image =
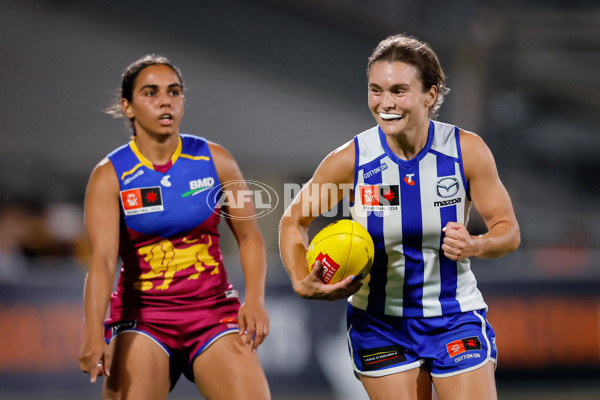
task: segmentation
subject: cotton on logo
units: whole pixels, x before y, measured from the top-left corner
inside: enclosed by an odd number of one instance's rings
[[[404,178],[404,182],[411,186],[413,186],[415,185],[415,181],[411,178],[416,174],[407,174]]]
[[[475,337],[470,337],[453,341],[446,345],[448,353],[450,357],[454,357],[465,352],[481,350],[481,344],[478,337],[474,336]]]

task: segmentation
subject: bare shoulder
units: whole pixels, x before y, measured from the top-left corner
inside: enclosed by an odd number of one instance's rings
[[[354,178],[355,156],[356,158],[354,143],[352,139],[329,153],[323,160],[317,169],[314,176],[315,180],[324,182],[339,183],[352,183]]]
[[[332,151],[327,157],[334,158],[336,162],[346,164],[350,164],[354,167],[355,157],[355,150],[354,141],[350,140],[341,146]]]
[[[91,174],[89,183],[98,185],[107,186],[111,186],[118,187],[118,181],[115,169],[107,156],[95,166]]]
[[[207,141],[209,146],[210,151],[214,162],[217,168],[226,166],[231,163],[235,163],[235,160],[231,153],[224,147],[221,145],[211,141]]]
[[[476,133],[460,129],[460,135],[459,133],[461,150],[464,168],[467,178],[484,171],[495,175],[496,169],[495,161],[491,151],[483,139]]]
[[[211,141],[207,141],[210,150],[215,162],[220,162],[230,160],[234,160],[234,159],[230,152],[221,145]]]
[[[231,153],[221,145],[211,141],[208,141],[209,146],[215,167],[220,181],[225,182],[231,180],[237,180],[242,179],[242,175],[238,165],[235,159]]]
[[[112,164],[108,158],[105,158],[98,163],[92,172],[87,186],[85,198],[86,220],[90,220],[92,215],[96,216],[95,220],[100,221],[104,218],[108,219],[107,216],[112,210],[118,210],[119,186],[119,180]]]
[[[487,146],[482,138],[477,134],[473,132],[461,129],[460,129],[459,133],[461,148],[464,150],[476,150],[479,148],[487,148]]]

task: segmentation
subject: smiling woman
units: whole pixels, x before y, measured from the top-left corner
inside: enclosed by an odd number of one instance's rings
[[[434,120],[447,92],[444,75],[436,54],[426,43],[405,35],[395,35],[380,42],[368,60],[368,105],[377,124],[329,154],[322,162],[281,219],[280,240],[282,258],[296,292],[304,298],[333,300],[348,297],[348,345],[354,370],[372,399],[406,398],[423,400],[432,398],[432,382],[441,398],[472,398],[494,400],[496,396],[494,372],[496,360],[495,334],[486,318],[487,307],[470,266],[469,257],[498,257],[514,251],[520,243],[520,233],[510,198],[501,182],[491,153],[481,138],[456,126]],[[305,259],[309,225],[322,209],[328,210],[339,202],[347,185],[351,185],[350,199],[352,218],[367,229],[374,241],[375,253],[369,281],[349,278],[327,286],[318,278],[323,268],[318,262],[310,272]],[[489,231],[482,235],[470,235],[465,226],[471,204],[476,206]],[[335,184],[338,190],[328,191],[326,196],[313,196],[314,188]],[[301,206],[311,197],[314,201],[308,210]]]
[[[109,112],[128,118],[133,132],[133,139],[104,158],[91,174],[85,198],[85,220],[91,251],[90,264],[85,285],[85,336],[79,359],[82,371],[89,373],[93,382],[104,374],[103,398],[121,398],[132,392],[141,398],[156,399],[166,398],[182,373],[196,384],[199,391],[207,398],[270,399],[270,394],[266,378],[255,351],[269,333],[269,319],[264,306],[266,264],[264,242],[255,218],[256,212],[251,197],[237,207],[223,207],[230,218],[228,222],[239,245],[241,262],[246,282],[246,299],[241,305],[236,291],[228,281],[219,244],[218,224],[220,204],[208,196],[209,189],[220,191],[227,186],[227,194],[235,197],[249,189],[236,162],[224,148],[203,138],[178,132],[184,112],[184,87],[179,70],[163,57],[149,55],[131,64],[123,74],[120,99]],[[111,294],[118,255],[123,261],[116,292]],[[110,302],[110,317],[103,320]]]

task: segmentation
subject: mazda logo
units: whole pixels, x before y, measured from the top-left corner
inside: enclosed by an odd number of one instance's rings
[[[438,180],[436,186],[436,190],[439,197],[445,198],[449,198],[457,194],[459,188],[459,184],[458,180],[454,177],[445,177]]]

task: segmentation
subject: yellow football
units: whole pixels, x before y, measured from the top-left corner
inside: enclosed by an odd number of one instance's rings
[[[336,283],[351,275],[367,277],[374,259],[374,246],[372,238],[366,229],[360,223],[347,219],[342,219],[328,225],[315,235],[308,247],[306,256],[310,272],[318,259],[324,264],[321,278],[324,283],[331,284]]]

